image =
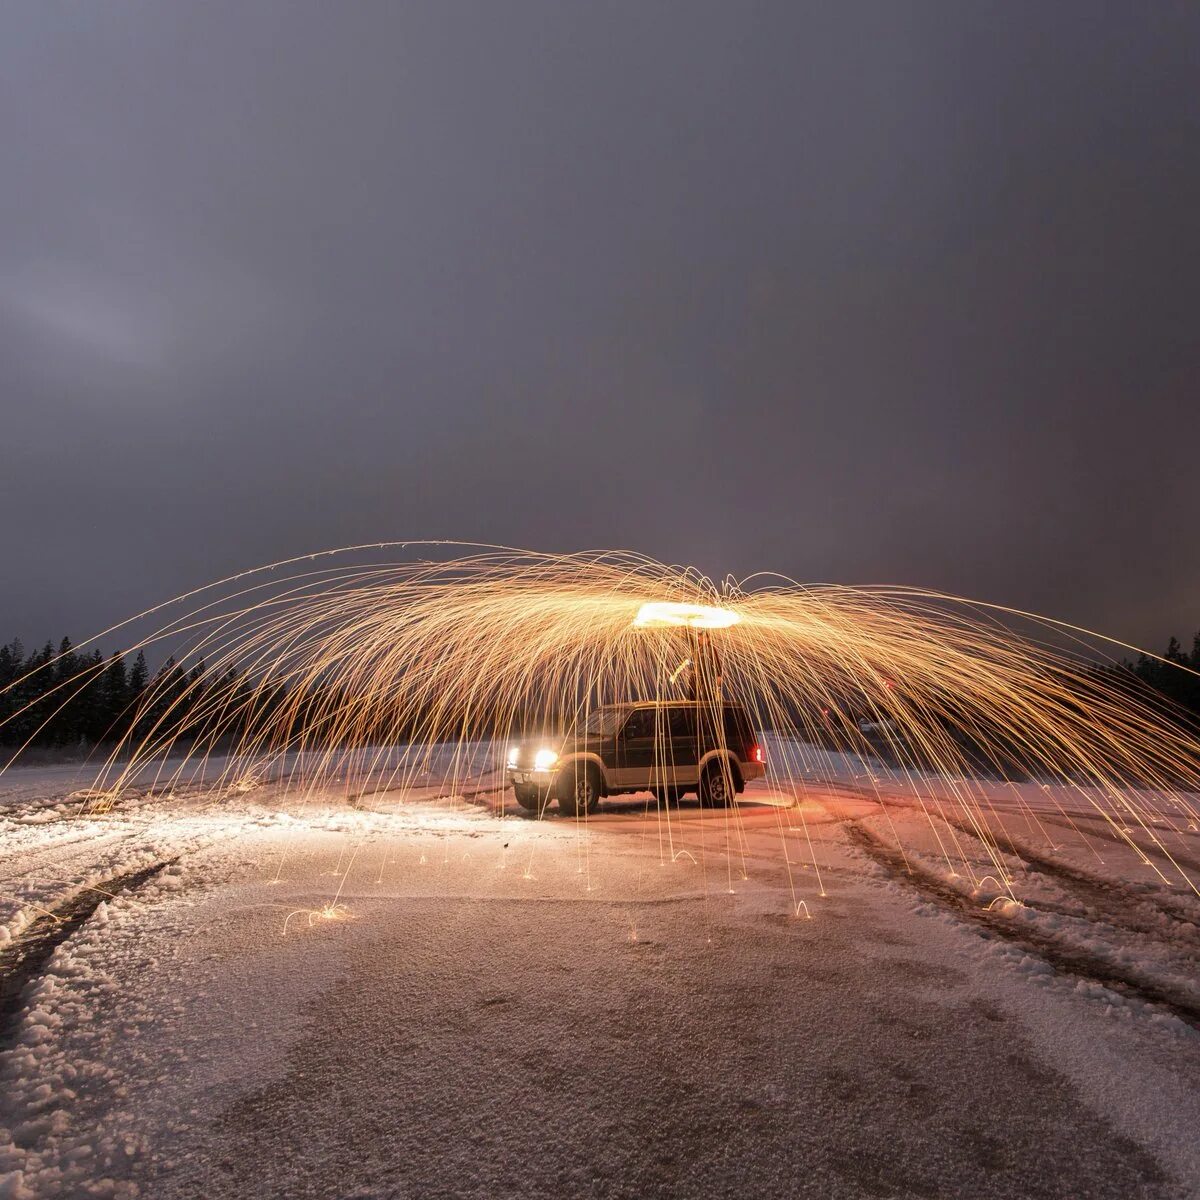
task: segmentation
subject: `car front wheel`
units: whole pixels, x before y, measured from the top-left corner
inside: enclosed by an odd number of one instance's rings
[[[518,804],[528,811],[540,813],[546,802],[545,798],[540,796],[537,788],[533,787],[514,785],[514,793]]]
[[[581,763],[565,771],[560,787],[559,808],[564,815],[577,817],[595,811],[599,804],[600,794],[600,782],[598,773],[593,766]]]

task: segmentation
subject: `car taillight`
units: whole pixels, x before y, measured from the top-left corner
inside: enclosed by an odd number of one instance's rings
[[[755,744],[751,746],[749,754],[751,761],[761,764],[765,764],[765,753],[761,745]]]

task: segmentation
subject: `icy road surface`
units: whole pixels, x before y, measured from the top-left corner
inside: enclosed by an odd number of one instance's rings
[[[937,781],[885,786],[850,764],[829,763],[789,795],[763,787],[728,814],[683,805],[665,820],[646,799],[613,801],[587,822],[526,819],[487,778],[399,793],[366,788],[299,804],[279,781],[242,795],[216,795],[205,786],[129,792],[104,815],[80,816],[69,769],[14,771],[0,779],[0,1197],[96,1196],[173,1198],[686,1196],[789,1197],[1193,1197],[1200,1194],[1200,903],[1162,877],[1168,854],[1200,876],[1200,835],[1164,813],[1163,832],[1132,830],[1133,850],[1092,817],[1079,797],[997,787],[992,797],[1021,908],[1003,901],[986,850],[951,809],[938,816]]]

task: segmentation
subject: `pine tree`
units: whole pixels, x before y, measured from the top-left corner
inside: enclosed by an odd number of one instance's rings
[[[1157,676],[1160,665],[1144,653],[1140,653],[1133,669],[1136,676],[1145,683],[1154,687],[1157,683]]]
[[[0,714],[5,722],[0,729],[0,744],[13,745],[21,741],[21,719],[17,716],[27,697],[28,689],[21,682],[28,668],[23,645],[18,637],[4,648],[6,653],[6,669],[10,674],[4,686],[5,690],[0,699]]]
[[[172,656],[169,660],[171,667],[165,679],[166,720],[167,728],[171,735],[178,731],[186,721],[187,699],[187,678],[182,668],[177,664]]]
[[[108,719],[107,697],[105,683],[106,661],[101,651],[97,647],[89,654],[80,657],[81,676],[80,681],[84,686],[78,698],[78,709],[77,728],[71,740],[82,745],[94,745],[103,739],[107,729]]]
[[[19,652],[19,642],[14,642],[0,647],[0,689],[6,688],[17,678],[21,661],[21,656]]]
[[[147,665],[143,651],[139,650],[129,673],[127,683],[129,699],[132,703],[140,700],[146,688],[149,675]]]
[[[69,637],[64,636],[60,642],[55,664],[55,674],[60,681],[71,678],[76,672],[78,668],[77,657],[73,649],[73,645]]]
[[[1194,674],[1185,676],[1185,688],[1184,703],[1199,720],[1200,718],[1200,678]],[[1193,639],[1193,648],[1188,660],[1188,664],[1193,672],[1200,672],[1200,632],[1196,632]]]
[[[15,642],[8,645],[0,646],[0,745],[7,742],[7,721],[14,711],[12,686],[20,675],[21,659],[19,652],[19,643]]]
[[[51,665],[55,656],[53,644],[48,639],[41,650],[31,655],[27,663],[27,677],[23,685],[24,699],[29,705],[20,721],[22,742],[31,739],[33,745],[46,745],[51,733],[49,717],[52,710],[51,701],[45,696],[54,682],[54,674]]]
[[[127,727],[127,707],[129,703],[129,686],[124,658],[121,654],[114,652],[105,668],[102,683],[102,708],[104,715],[103,728],[98,736],[120,737]]]
[[[44,740],[55,745],[71,745],[79,741],[86,704],[80,690],[86,681],[78,678],[83,661],[75,652],[69,637],[64,636],[60,641],[51,672],[46,672],[46,691],[54,693],[47,700],[46,715],[49,723],[44,733]]]
[[[139,737],[144,736],[149,727],[146,709],[150,688],[148,667],[143,651],[139,650],[127,675],[127,712],[122,727],[123,733],[135,734]]]

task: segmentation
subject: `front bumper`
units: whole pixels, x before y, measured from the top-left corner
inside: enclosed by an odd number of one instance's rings
[[[507,773],[509,785],[513,786],[530,787],[548,791],[553,785],[558,773],[557,768],[538,770],[530,768],[509,768]]]

